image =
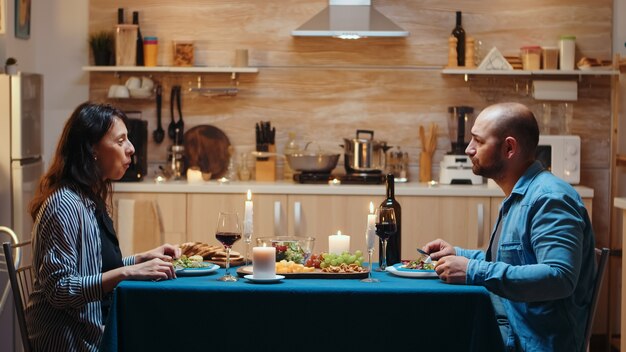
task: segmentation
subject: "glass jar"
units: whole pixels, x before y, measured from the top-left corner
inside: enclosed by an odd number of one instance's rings
[[[538,46],[526,46],[521,48],[521,54],[523,70],[539,70],[541,62],[541,53],[542,49]]]
[[[194,43],[191,41],[174,41],[173,60],[173,66],[193,66],[194,62]]]
[[[184,151],[184,146],[180,145],[172,145],[169,149],[169,153],[168,162],[170,163],[171,175],[174,180],[179,180],[183,179],[183,175],[185,175],[186,169]]]

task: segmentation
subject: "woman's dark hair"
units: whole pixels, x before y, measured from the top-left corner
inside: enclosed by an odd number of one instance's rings
[[[95,202],[98,213],[106,210],[106,205],[111,193],[111,181],[103,178],[103,174],[96,163],[93,148],[107,133],[113,124],[115,118],[119,118],[127,125],[127,117],[122,111],[110,105],[85,102],[76,108],[64,126],[53,160],[46,174],[41,178],[37,192],[30,206],[30,213],[34,221],[46,199],[55,191],[64,186],[70,186],[87,198]]]

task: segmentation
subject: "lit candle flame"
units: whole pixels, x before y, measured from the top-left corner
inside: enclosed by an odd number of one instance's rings
[[[370,202],[369,207],[370,214],[374,214],[374,207],[373,202]]]
[[[247,192],[247,200],[250,201],[251,199],[251,192],[250,188]]]
[[[342,234],[340,230],[338,230],[337,233],[338,236],[341,236]]]

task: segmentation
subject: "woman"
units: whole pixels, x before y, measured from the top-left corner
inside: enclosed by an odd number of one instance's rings
[[[31,205],[30,211],[35,223],[33,231],[33,266],[35,270],[34,287],[25,313],[31,342],[34,350],[59,351],[97,351],[102,337],[111,294],[118,283],[123,280],[161,280],[175,277],[171,259],[180,255],[180,249],[167,244],[150,251],[133,256],[122,258],[118,243],[109,213],[111,201],[111,181],[122,177],[129,166],[134,147],[128,139],[125,114],[119,110],[107,105],[84,103],[77,108],[66,123],[50,168],[40,181],[38,192]]]

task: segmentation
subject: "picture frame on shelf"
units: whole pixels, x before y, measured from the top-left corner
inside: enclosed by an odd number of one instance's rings
[[[29,39],[30,35],[31,19],[31,0],[15,0],[15,37],[21,39]]]

